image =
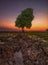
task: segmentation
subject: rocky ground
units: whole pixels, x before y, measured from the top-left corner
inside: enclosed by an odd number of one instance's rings
[[[38,37],[33,35],[33,36],[23,34],[19,34],[17,35],[10,35],[4,36],[4,37],[0,35],[0,65],[48,65],[48,46],[44,44],[48,44],[48,42]]]

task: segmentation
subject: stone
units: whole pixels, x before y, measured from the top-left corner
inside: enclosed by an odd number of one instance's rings
[[[46,44],[46,42],[42,41],[43,40],[37,37],[37,36],[28,36],[23,34],[15,35],[14,37],[13,34],[10,35],[10,34],[6,35],[5,39],[4,37],[0,38],[0,40],[2,40],[2,41],[0,41],[0,43],[2,43],[2,44],[0,44],[0,65],[48,65],[48,47],[43,46],[44,45],[44,43]],[[3,39],[3,40],[2,39]],[[4,43],[4,44],[3,44]]]
[[[46,43],[47,41],[46,40],[42,40],[42,42]]]
[[[20,51],[14,53],[14,58],[15,64],[13,65],[25,65],[23,63],[23,59],[22,52]]]
[[[5,44],[5,43],[0,41],[0,44]]]

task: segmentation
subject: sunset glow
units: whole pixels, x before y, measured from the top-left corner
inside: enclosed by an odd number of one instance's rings
[[[19,30],[19,28],[15,27],[15,21],[16,20],[18,15],[21,13],[22,10],[26,8],[30,7],[34,9],[34,20],[32,21],[32,25],[30,29],[25,28],[25,30],[31,30],[32,31],[32,30],[35,30],[35,31],[40,31],[40,30],[43,31],[45,30],[48,29],[48,11],[47,11],[48,9],[47,9],[48,7],[47,7],[47,0],[40,0],[40,1],[36,0],[35,2],[34,0],[31,1],[30,0],[27,1],[25,0],[24,1],[15,1],[15,0],[13,0],[11,1],[11,0],[9,0],[9,2],[5,0],[5,1],[4,0],[0,0],[0,14],[1,16],[0,16],[0,28],[2,27],[3,28],[5,27],[5,28],[16,29]],[[25,3],[25,6],[24,3]],[[10,6],[11,3],[11,6]],[[8,3],[6,4],[6,3]],[[14,1],[14,2],[13,2]],[[13,5],[12,5],[13,4]]]

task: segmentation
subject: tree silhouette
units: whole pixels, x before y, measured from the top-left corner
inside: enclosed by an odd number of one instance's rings
[[[24,27],[30,28],[32,24],[31,23],[34,17],[33,14],[33,9],[31,8],[26,8],[28,9],[24,9],[19,16],[18,16],[16,21],[15,22],[15,26],[19,27],[20,28],[21,26],[22,30],[23,31],[24,31]]]

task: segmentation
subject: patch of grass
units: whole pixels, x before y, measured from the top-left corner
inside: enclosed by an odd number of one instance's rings
[[[41,38],[43,38],[43,39],[48,41],[48,32],[46,31],[44,32],[26,32],[26,34],[33,35],[35,35]]]

